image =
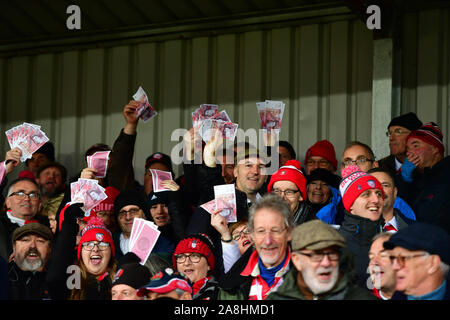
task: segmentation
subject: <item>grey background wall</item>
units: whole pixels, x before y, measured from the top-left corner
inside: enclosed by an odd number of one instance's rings
[[[214,103],[226,110],[234,122],[244,129],[259,128],[256,102],[266,99],[281,100],[286,104],[281,139],[289,140],[297,151],[298,159],[302,161],[307,148],[318,140],[327,139],[333,143],[339,158],[346,143],[352,140],[358,140],[370,144],[371,130],[373,35],[360,20],[335,17],[332,21],[301,23],[294,25],[244,30],[205,36],[122,44],[109,47],[69,49],[65,51],[19,55],[0,59],[0,128],[2,132],[24,121],[39,124],[55,144],[58,161],[66,165],[71,176],[75,174],[84,166],[83,152],[94,143],[101,142],[112,145],[124,124],[122,110],[140,84],[145,89],[159,115],[148,122],[139,124],[134,162],[137,180],[142,181],[145,158],[155,151],[169,153],[179,141],[169,141],[174,129],[191,127],[191,112],[202,103]],[[449,127],[448,111],[449,93],[449,10],[425,10],[418,13],[407,14],[402,25],[400,97],[402,107],[394,113],[415,111],[423,121],[436,121],[443,130],[446,146]],[[1,155],[10,148],[5,138],[0,140]],[[182,173],[177,166],[176,174]]]

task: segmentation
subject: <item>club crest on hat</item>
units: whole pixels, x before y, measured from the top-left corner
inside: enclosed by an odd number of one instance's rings
[[[372,188],[375,188],[376,184],[374,180],[367,180],[367,184]]]
[[[285,175],[286,173],[284,170],[280,172],[280,175]]]
[[[173,269],[169,268],[166,268],[165,271],[168,275],[172,275],[174,273]]]
[[[153,195],[151,199],[152,200],[153,200],[157,199],[156,195]]]
[[[104,234],[100,233],[96,233],[95,237],[98,241],[102,241],[104,238]]]
[[[161,271],[156,273],[152,276],[151,280],[158,280],[162,278],[163,278],[163,274]]]
[[[197,241],[194,239],[191,244],[192,249],[193,248],[196,248],[197,246]]]
[[[116,273],[114,277],[113,282],[117,281],[121,276],[123,273],[123,269],[119,269]]]
[[[162,155],[158,153],[157,153],[152,157],[156,159],[161,159],[162,157]]]
[[[358,190],[361,190],[362,188],[361,184],[360,186],[359,184],[357,187]]]

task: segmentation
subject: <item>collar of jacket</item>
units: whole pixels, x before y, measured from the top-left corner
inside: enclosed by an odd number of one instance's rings
[[[424,168],[423,173],[424,176],[429,175],[440,174],[442,170],[444,170],[450,168],[450,156],[447,156],[442,159],[433,166]]]
[[[37,278],[41,276],[45,276],[45,272],[34,271],[24,271],[20,269],[14,261],[13,261],[9,263],[8,278],[10,281],[15,282],[20,281],[24,281],[28,282],[30,278]]]
[[[341,228],[342,230],[350,233],[356,238],[361,240],[365,240],[371,243],[373,236],[382,231],[382,227],[384,224],[384,220],[382,216],[380,216],[380,219],[375,221],[346,212],[345,211],[344,219]]]
[[[255,249],[250,257],[246,267],[245,268],[241,273],[242,276],[246,276],[256,277],[260,274],[260,270],[258,264],[258,257],[259,257],[258,253]],[[275,277],[279,277],[283,276],[286,272],[286,269],[289,264],[290,260],[290,255],[291,255],[289,247],[288,246],[287,253],[287,259],[285,259],[285,262],[281,269],[275,274]]]

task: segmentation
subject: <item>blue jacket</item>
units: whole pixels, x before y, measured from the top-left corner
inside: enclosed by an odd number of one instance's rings
[[[329,203],[319,210],[316,215],[317,218],[329,224],[336,224],[336,217],[338,213],[340,210],[341,197],[340,193],[336,188],[329,186],[329,188],[332,194]]]
[[[402,198],[398,197],[397,197],[394,203],[394,209],[398,209],[401,213],[402,215],[411,220],[416,221],[416,217],[414,212],[411,208]]]

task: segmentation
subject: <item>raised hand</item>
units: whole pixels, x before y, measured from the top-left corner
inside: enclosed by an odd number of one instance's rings
[[[231,233],[228,227],[228,224],[226,218],[220,215],[220,212],[223,210],[221,209],[214,211],[211,214],[211,225],[221,234],[221,238],[222,240],[227,241],[231,239],[232,238]]]
[[[20,157],[22,156],[22,152],[21,149],[16,147],[6,152],[5,159],[6,169],[5,173],[6,175],[13,171],[16,166],[20,163]]]
[[[124,128],[124,133],[131,135],[135,134],[137,126],[139,119],[137,116],[136,108],[140,105],[140,102],[134,100],[130,100],[128,104],[124,106],[123,113],[124,119],[125,117],[126,124]]]

